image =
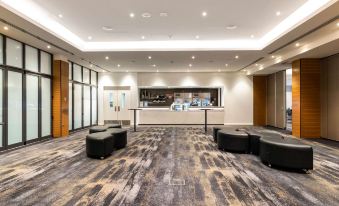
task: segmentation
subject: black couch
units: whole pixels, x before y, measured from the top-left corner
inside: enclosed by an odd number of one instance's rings
[[[219,130],[217,133],[217,140],[218,148],[222,150],[230,151],[235,152],[247,153],[249,148],[249,139],[248,134],[242,131],[238,131],[227,129],[223,129],[225,130]]]
[[[117,124],[106,124],[108,125],[98,126],[94,126],[89,129],[89,132],[90,134],[100,132],[104,132],[108,130],[106,129],[115,128],[121,128],[121,125]]]

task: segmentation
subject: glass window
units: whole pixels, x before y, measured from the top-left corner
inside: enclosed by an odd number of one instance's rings
[[[2,118],[3,110],[2,105],[3,97],[3,93],[2,88],[3,90],[3,84],[2,86],[3,82],[3,70],[0,70],[0,121],[2,124],[3,120],[3,116]],[[2,138],[2,125],[0,125],[0,149],[3,145]]]
[[[86,68],[83,68],[83,83],[85,83],[89,84],[90,82],[90,70]]]
[[[4,36],[0,35],[0,64],[3,64],[3,37]]]
[[[82,79],[81,66],[77,65],[78,64],[73,64],[73,80],[80,82],[82,82]]]
[[[90,121],[91,113],[90,108],[91,101],[90,86],[84,86],[84,127],[89,126],[90,126],[91,120]]]
[[[93,85],[97,85],[97,72],[93,71],[91,71],[91,84]]]
[[[41,95],[42,93],[41,99],[42,97],[41,102],[42,122],[41,128],[42,128],[41,134],[42,136],[43,137],[51,135],[51,80],[47,78],[41,78]]]
[[[41,65],[41,73],[47,74],[51,74],[52,58],[53,57],[49,54],[45,52],[41,51],[41,57],[40,55],[41,61],[40,59]]]
[[[92,88],[92,125],[98,124],[97,123],[97,88],[93,87]]]
[[[82,127],[82,85],[78,84],[74,84],[74,129],[77,129]]]
[[[72,101],[73,103],[72,95],[72,91],[73,93],[72,88],[72,83],[69,83],[69,130],[72,130],[72,125],[73,127],[72,122]]]
[[[25,48],[25,69],[33,71],[38,72],[38,50],[32,47],[26,45]]]
[[[23,63],[22,58],[22,43],[19,42],[8,38],[6,38],[6,64],[10,66],[19,67],[17,68],[22,68],[23,65],[21,64]]]
[[[27,95],[26,93],[27,98],[26,102],[27,114],[26,118],[27,126],[27,140],[30,140],[38,138],[38,77],[36,76],[30,75],[26,75],[26,81]]]
[[[13,144],[22,142],[22,87],[22,74],[17,72],[8,71],[8,145],[12,145]]]
[[[72,62],[69,62],[69,80],[72,80]]]

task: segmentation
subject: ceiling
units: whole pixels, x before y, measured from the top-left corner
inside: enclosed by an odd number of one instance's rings
[[[258,0],[254,1],[242,0],[235,1],[231,0],[191,0],[181,1],[149,0],[139,1],[127,0],[121,1],[103,0],[99,1],[83,0],[68,1],[64,0],[0,0],[0,32],[24,42],[45,50],[47,45],[51,45],[50,53],[59,54],[79,64],[97,69],[97,71],[127,72],[231,72],[249,70],[257,64],[268,60],[274,50],[284,51],[285,48],[294,49],[292,40],[298,39],[304,35],[309,36],[313,34],[313,30],[338,16],[339,2],[335,0],[286,0],[282,1],[272,0]],[[284,69],[290,67],[291,58],[287,58],[283,61],[268,64],[258,74]],[[319,5],[311,13],[300,15],[301,10],[312,3]],[[332,48],[328,52],[322,51],[322,55],[339,51]],[[36,22],[35,18],[42,14],[47,17]],[[58,29],[46,28],[43,23],[48,23]],[[103,31],[102,26],[110,27],[113,31]],[[18,2],[19,7],[11,8],[9,1],[14,5]],[[150,18],[141,17],[145,13],[151,14]],[[2,29],[6,25],[11,28],[7,32]],[[299,21],[290,21],[295,19],[295,13],[299,16]],[[25,13],[19,12],[21,7],[26,11],[31,11]],[[232,25],[236,25],[236,29],[226,29]],[[32,4],[39,8],[28,9]],[[203,12],[208,13],[204,18]],[[129,17],[132,12],[134,17]],[[275,14],[279,11],[280,15]]]

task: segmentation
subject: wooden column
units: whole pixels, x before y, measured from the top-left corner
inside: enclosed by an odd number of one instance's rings
[[[253,124],[256,126],[266,126],[267,124],[267,76],[254,76],[253,79]]]
[[[60,60],[54,60],[53,65],[53,128],[53,137],[61,137],[68,136],[69,133],[68,128],[68,104],[69,106],[68,99],[68,85],[69,77],[68,62]]]
[[[292,65],[292,135],[299,137],[306,138],[316,138],[320,137],[320,59],[301,59],[293,62]]]

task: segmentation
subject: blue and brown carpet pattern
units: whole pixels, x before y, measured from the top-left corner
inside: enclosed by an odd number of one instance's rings
[[[309,174],[280,170],[263,165],[257,156],[246,154],[237,154],[219,151],[212,139],[211,130],[207,136],[200,127],[141,127],[137,133],[129,132],[128,137],[128,144],[126,148],[116,151],[110,156],[103,160],[90,159],[85,155],[85,138],[87,131],[78,132],[66,138],[55,139],[11,151],[0,155],[0,205],[112,205],[176,205],[180,206],[193,205],[325,205],[339,205],[339,151],[337,147],[316,141],[304,141],[314,147],[314,169]]]

